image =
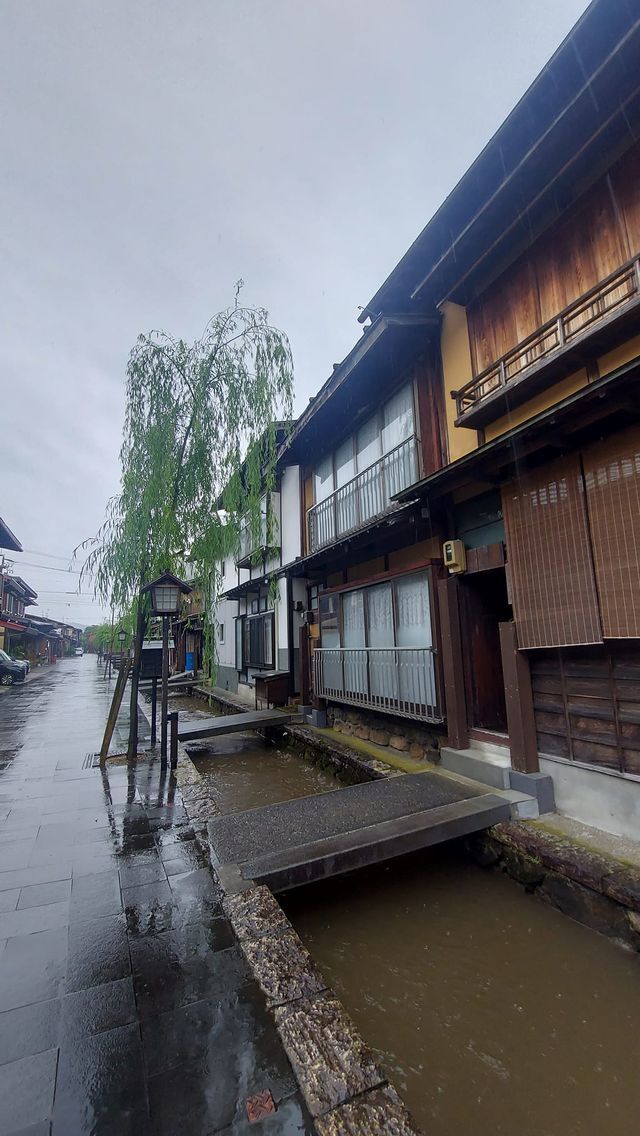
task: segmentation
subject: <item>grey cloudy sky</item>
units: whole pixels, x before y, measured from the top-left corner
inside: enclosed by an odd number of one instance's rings
[[[299,411],[360,334],[357,314],[587,5],[581,0],[224,0],[0,0],[0,353],[1,379],[0,513],[30,551],[16,557],[17,570],[40,592],[40,611],[86,624],[101,616],[89,596],[70,596],[78,577],[34,566],[61,566],[73,547],[100,526],[107,498],[116,491],[126,358],[138,333],[158,326],[189,339],[199,333],[210,316],[231,301],[234,280],[244,278],[246,299],[264,306],[292,340]]]

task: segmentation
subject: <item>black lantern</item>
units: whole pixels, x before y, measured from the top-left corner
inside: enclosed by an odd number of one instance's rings
[[[161,763],[166,762],[167,750],[168,681],[169,675],[169,618],[179,613],[181,595],[190,594],[194,590],[167,570],[141,589],[141,595],[150,591],[151,595],[153,613],[162,617],[162,683],[161,706]]]
[[[124,629],[120,629],[118,632],[118,639],[121,645],[123,645],[126,639],[127,635],[126,631]]]
[[[167,616],[179,613],[181,594],[188,594],[192,591],[191,587],[166,570],[163,574],[142,588],[142,593],[151,592],[152,604],[152,610],[155,615]]]

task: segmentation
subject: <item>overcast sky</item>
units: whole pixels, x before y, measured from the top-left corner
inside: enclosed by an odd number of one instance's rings
[[[86,624],[101,617],[90,596],[70,596],[78,577],[57,571],[76,544],[99,528],[107,498],[116,491],[126,358],[139,332],[160,327],[186,338],[196,337],[213,313],[229,304],[237,278],[246,280],[245,299],[266,307],[293,344],[298,412],[360,335],[357,306],[365,304],[585,8],[581,0],[232,0],[0,0],[0,407],[0,513],[28,551],[16,556],[16,570],[40,592],[40,612]]]

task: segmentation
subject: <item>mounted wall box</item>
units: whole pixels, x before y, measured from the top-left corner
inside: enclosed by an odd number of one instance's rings
[[[465,572],[466,568],[466,555],[464,543],[460,540],[450,540],[443,543],[443,557],[444,565],[452,574]]]

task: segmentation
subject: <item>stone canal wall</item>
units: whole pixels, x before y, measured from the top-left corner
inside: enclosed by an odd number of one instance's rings
[[[519,821],[496,825],[487,831],[469,839],[466,844],[474,857],[481,865],[501,870],[565,914],[627,947],[640,951],[640,869],[590,849],[573,840],[551,833],[536,823]]]

